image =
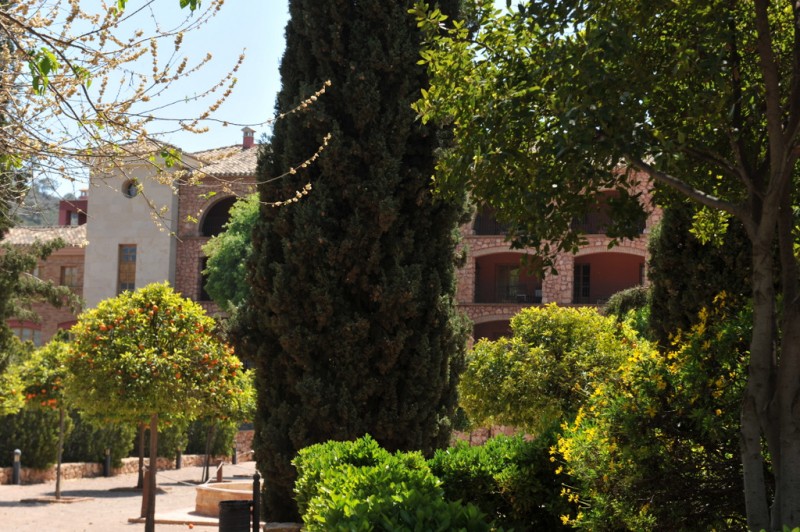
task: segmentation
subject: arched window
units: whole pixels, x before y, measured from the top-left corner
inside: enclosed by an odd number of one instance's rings
[[[207,212],[203,220],[201,231],[201,235],[208,237],[216,236],[223,232],[223,227],[228,221],[230,217],[230,210],[236,199],[233,195],[222,199],[213,205]]]

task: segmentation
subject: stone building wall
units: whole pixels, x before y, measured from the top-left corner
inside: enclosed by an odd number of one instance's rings
[[[39,261],[39,279],[53,281],[56,285],[61,283],[61,267],[72,267],[77,268],[77,285],[72,287],[72,291],[79,296],[83,297],[84,259],[85,249],[81,247],[74,247],[70,246],[56,251],[45,261]],[[67,308],[56,308],[46,303],[36,303],[31,307],[40,317],[42,342],[46,343],[59,329],[68,328],[76,321],[78,315]]]

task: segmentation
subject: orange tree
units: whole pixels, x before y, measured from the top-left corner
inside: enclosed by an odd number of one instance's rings
[[[61,362],[69,349],[64,341],[53,340],[44,347],[33,352],[30,357],[12,370],[19,378],[22,384],[21,390],[28,408],[38,408],[58,411],[59,417],[59,434],[56,461],[57,461],[55,498],[61,498],[61,464],[65,433],[65,410],[63,386],[66,370]]]
[[[146,530],[154,530],[156,455],[159,416],[175,419],[183,417],[192,418],[244,392],[237,387],[237,375],[242,371],[241,364],[216,334],[216,324],[199,305],[176,294],[167,283],[149,285],[134,292],[125,292],[82,314],[72,330],[74,337],[70,355],[65,359],[68,372],[67,388],[74,404],[88,413],[116,420],[137,423],[150,419],[150,467]]]

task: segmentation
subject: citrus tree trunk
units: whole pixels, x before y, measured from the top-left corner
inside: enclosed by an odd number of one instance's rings
[[[150,421],[150,445],[149,468],[147,497],[148,497],[147,506],[147,512],[145,526],[145,532],[155,532],[155,512],[157,461],[158,414],[152,414]]]
[[[64,442],[65,420],[65,409],[62,404],[59,410],[59,436],[57,452],[56,482],[55,495],[57,500],[61,498],[61,468]]]
[[[138,449],[138,475],[136,489],[144,489],[144,456],[145,434],[146,427],[144,423],[140,423],[138,426],[138,438],[139,442]]]

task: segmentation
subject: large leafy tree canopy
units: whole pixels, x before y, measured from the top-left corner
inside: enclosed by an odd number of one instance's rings
[[[208,403],[222,404],[225,396],[242,393],[235,385],[237,372],[241,372],[241,364],[215,333],[215,323],[198,304],[180,297],[167,284],[153,284],[133,292],[126,292],[82,313],[72,331],[74,338],[66,365],[70,372],[67,388],[72,402],[85,412],[112,420],[121,420],[137,423],[148,418],[154,413],[190,417],[208,408]]]
[[[444,191],[467,186],[477,197],[492,205],[511,227],[515,241],[536,248],[547,258],[557,249],[572,249],[580,239],[568,222],[582,212],[596,190],[621,189],[614,215],[620,221],[611,232],[624,236],[636,204],[629,196],[635,179],[649,179],[696,202],[696,227],[712,232],[723,228],[731,215],[741,220],[752,250],[753,327],[749,376],[742,406],[742,455],[749,527],[757,530],[800,525],[800,421],[792,414],[800,388],[800,281],[796,251],[797,160],[800,153],[800,4],[788,1],[631,2],[623,1],[586,2],[581,0],[521,2],[512,12],[502,15],[486,0],[471,2],[470,25],[448,22],[440,13],[419,2],[415,8],[432,41],[424,56],[433,80],[416,107],[424,119],[452,124],[455,148],[443,154],[435,179]],[[772,461],[776,485],[773,493],[764,474],[764,441]]]

